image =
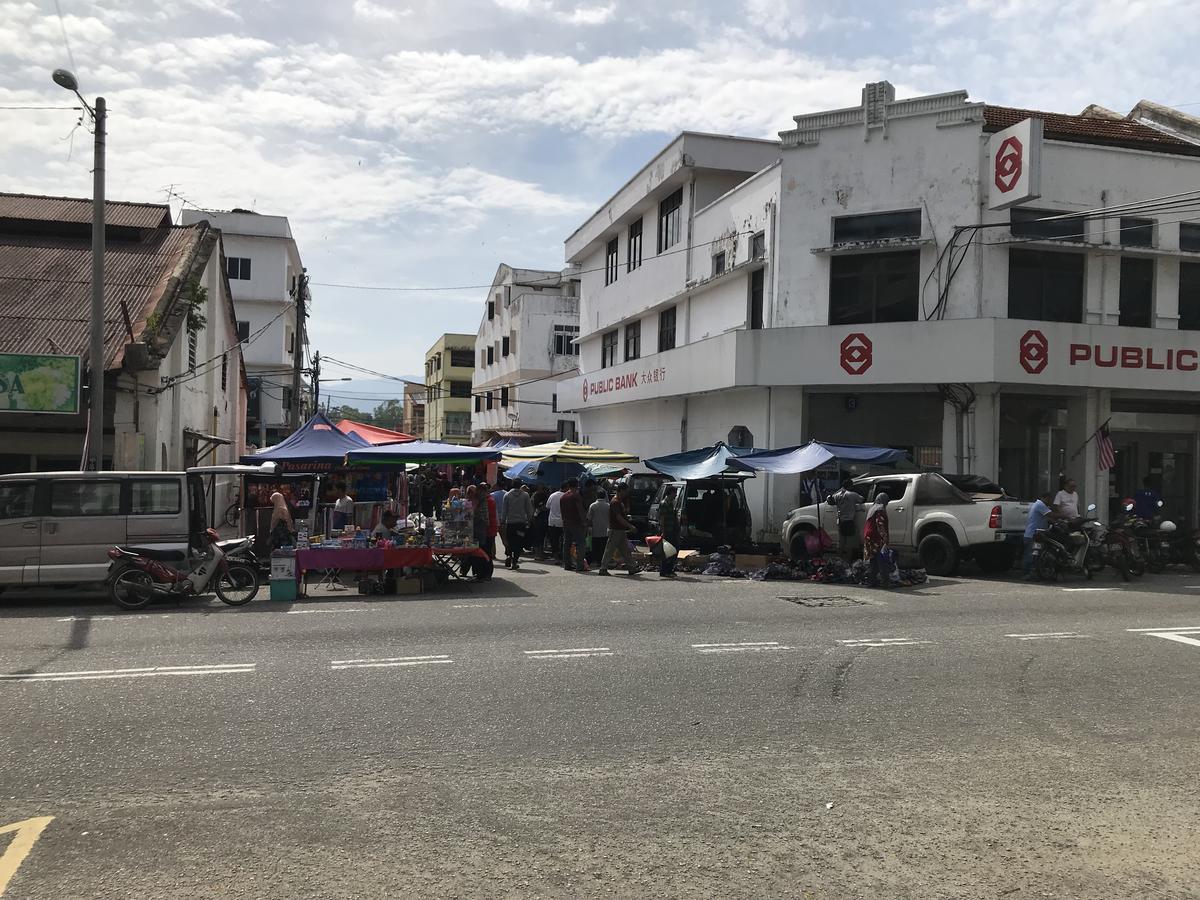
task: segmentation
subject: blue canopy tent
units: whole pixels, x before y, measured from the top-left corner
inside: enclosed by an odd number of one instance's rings
[[[715,446],[644,460],[644,464],[654,471],[676,480],[700,479],[735,472],[745,475],[747,470],[733,467],[730,461],[760,451],[750,448],[740,448],[730,447],[723,442],[718,442]]]
[[[400,466],[406,464],[475,464],[499,460],[503,452],[498,448],[482,448],[438,442],[420,441],[373,446],[351,449],[346,454],[346,461],[351,464]]]
[[[324,414],[318,412],[300,428],[279,444],[242,457],[241,462],[245,464],[259,464],[270,461],[277,462],[282,470],[313,472],[318,465],[322,471],[341,465],[348,451],[372,446],[357,434],[341,432]]]
[[[774,474],[800,474],[818,469],[833,461],[881,465],[901,461],[909,455],[904,451],[888,448],[827,443],[814,440],[804,445],[774,450],[763,450],[741,455],[729,462],[730,468]]]
[[[504,471],[504,478],[526,484],[551,486],[556,488],[569,478],[584,478],[587,473],[585,467],[579,463],[542,460],[525,460],[515,464]]]

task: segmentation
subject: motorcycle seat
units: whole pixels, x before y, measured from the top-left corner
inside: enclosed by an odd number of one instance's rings
[[[186,553],[181,550],[164,550],[151,548],[127,546],[118,548],[123,551],[136,554],[145,558],[159,561],[170,562],[178,562],[186,560]]]

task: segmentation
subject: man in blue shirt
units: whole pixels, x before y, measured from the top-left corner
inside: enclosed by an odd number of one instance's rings
[[[1034,538],[1037,531],[1049,527],[1049,521],[1063,517],[1052,507],[1053,493],[1049,491],[1043,491],[1030,507],[1024,534],[1024,545],[1022,561],[1024,580],[1033,580],[1033,556]]]
[[[1146,519],[1151,519],[1158,515],[1160,511],[1159,504],[1161,500],[1161,494],[1154,487],[1154,480],[1152,476],[1146,476],[1143,480],[1143,488],[1135,493],[1134,498],[1135,507],[1134,511],[1137,516]]]

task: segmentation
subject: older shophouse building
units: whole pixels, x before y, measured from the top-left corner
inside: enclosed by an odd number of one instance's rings
[[[559,382],[578,373],[579,300],[577,279],[556,271],[518,269],[502,264],[498,269],[487,298],[475,344],[476,368],[474,377],[472,430],[474,442],[506,441],[524,445],[556,440],[575,440],[578,433],[575,415],[558,411],[557,398]]]
[[[461,444],[469,443],[471,433],[472,381],[475,364],[475,335],[446,333],[426,353],[425,370],[424,439]]]
[[[780,145],[684,133],[566,241],[566,259],[582,268],[582,376],[560,387],[560,406],[578,410],[586,439],[652,456],[724,440],[773,448],[819,439],[903,447],[924,468],[984,474],[1024,497],[1074,475],[1084,498],[1106,515],[1112,502],[1148,482],[1163,495],[1170,514],[1194,520],[1197,507],[1197,433],[1200,429],[1200,223],[1200,122],[1145,101],[1126,116],[1094,107],[1077,116],[975,104],[962,92],[896,100],[890,84],[867,85],[860,106],[798,116]],[[769,537],[800,496],[800,478],[759,479],[749,490],[760,536]],[[1116,466],[1101,471],[1093,434],[1107,422],[1116,451]]]
[[[287,217],[261,214],[239,208],[226,213],[184,208],[181,215],[184,225],[205,221],[221,231],[225,252],[226,273],[237,312],[238,336],[242,340],[250,388],[247,428],[247,440],[260,447],[275,445],[306,419],[311,392],[309,375],[301,376],[302,412],[300,423],[291,420],[294,363],[297,354],[303,356],[307,347],[307,333],[297,325],[296,293],[302,286],[303,265]],[[311,295],[306,293],[305,301],[311,305]],[[309,368],[305,359],[301,368]]]

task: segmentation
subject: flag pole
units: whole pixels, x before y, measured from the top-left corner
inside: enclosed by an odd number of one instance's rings
[[[1111,423],[1111,416],[1104,423],[1095,430],[1092,434],[1069,458],[1069,462],[1073,462],[1086,447],[1090,443]]]

